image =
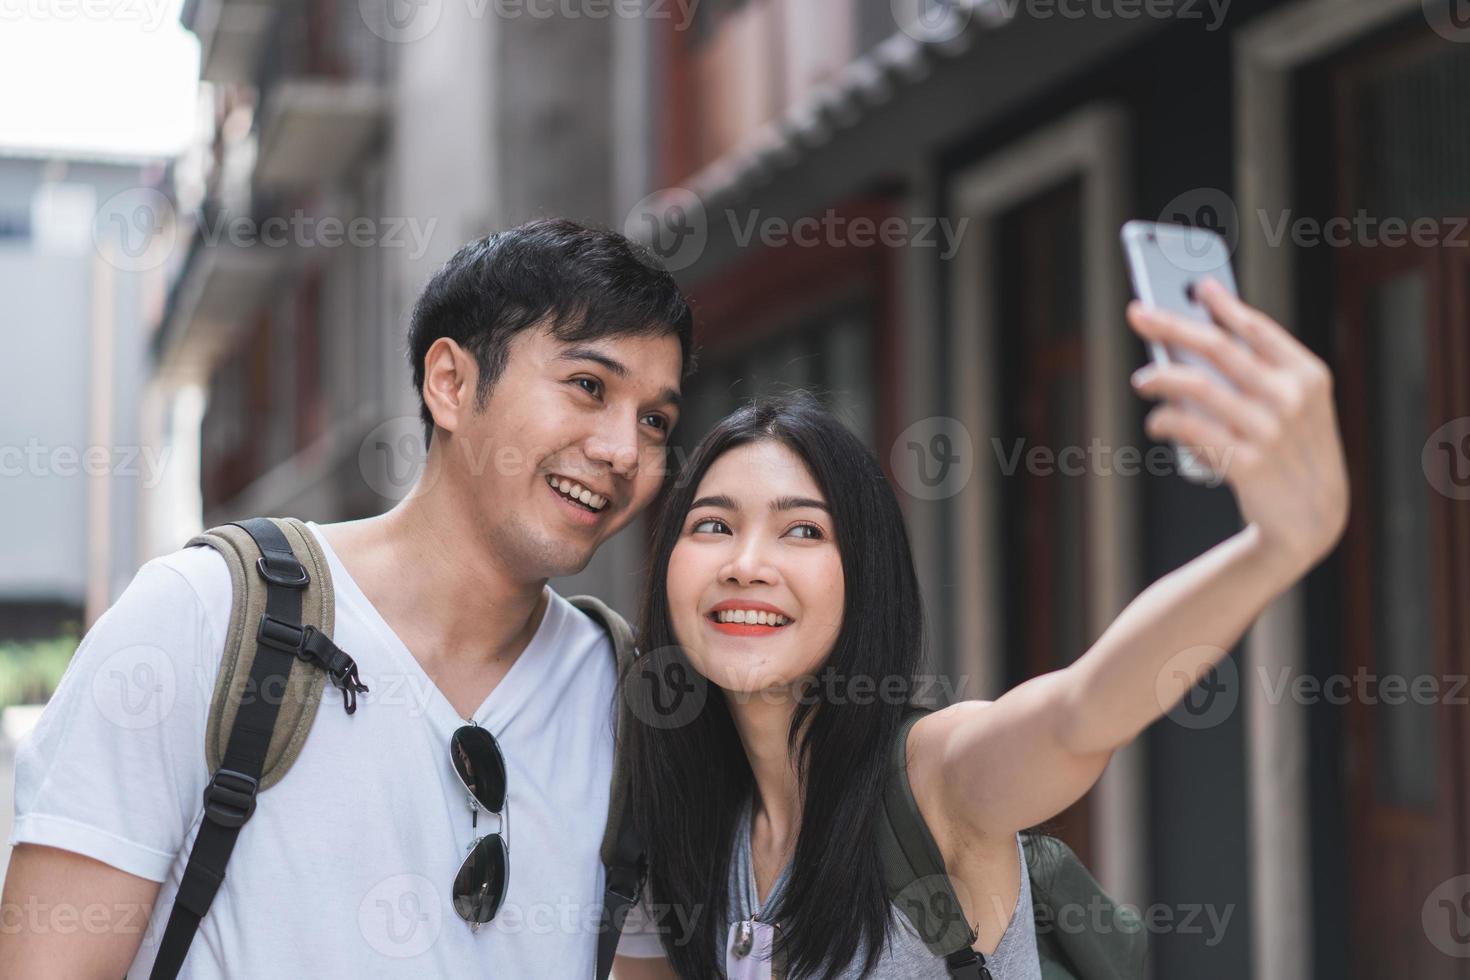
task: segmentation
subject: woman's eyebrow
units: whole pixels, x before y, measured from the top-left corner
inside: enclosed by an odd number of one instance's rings
[[[785,496],[773,499],[770,503],[770,510],[774,512],[794,509],[813,508],[831,512],[828,506],[823,500],[806,497]],[[690,510],[704,506],[711,506],[739,512],[740,508],[737,502],[727,495],[719,494],[699,498],[690,505]]]
[[[740,509],[737,503],[727,495],[721,494],[701,497],[695,500],[690,506],[690,510],[705,506],[710,506],[735,511]]]
[[[813,508],[831,512],[824,501],[812,498],[788,496],[777,498],[771,502],[770,507],[771,511],[779,511],[808,508]]]

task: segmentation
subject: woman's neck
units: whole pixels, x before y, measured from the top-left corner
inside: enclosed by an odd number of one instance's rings
[[[788,734],[797,703],[788,697],[777,697],[774,692],[759,692],[751,695],[726,694],[730,711],[753,773],[755,788],[752,834],[763,838],[779,853],[787,855],[794,846],[800,826],[802,797],[796,764],[788,747]]]

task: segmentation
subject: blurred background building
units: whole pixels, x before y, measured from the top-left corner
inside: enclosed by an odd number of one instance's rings
[[[152,366],[145,352],[152,326],[146,291],[162,279],[123,274],[98,256],[92,225],[100,203],[147,180],[145,167],[123,162],[76,161],[0,156],[0,294],[5,297],[7,328],[0,338],[8,371],[0,442],[5,448],[0,504],[8,515],[25,515],[26,526],[46,533],[10,534],[0,575],[0,636],[34,638],[52,636],[63,624],[81,622],[88,606],[100,613],[133,575],[141,548],[134,516],[139,508],[139,490],[151,470],[140,449],[138,406]],[[108,450],[105,464],[84,450],[92,446]]]
[[[643,237],[665,258],[694,298],[702,356],[677,438],[686,447],[738,402],[773,385],[816,387],[874,447],[902,494],[924,586],[931,661],[961,697],[985,697],[1077,657],[1139,590],[1239,528],[1231,495],[1125,461],[1150,449],[1127,378],[1145,355],[1121,317],[1129,292],[1117,231],[1131,217],[1206,225],[1227,235],[1244,295],[1283,321],[1333,366],[1353,482],[1352,522],[1341,546],[1300,588],[1274,605],[1215,676],[1126,753],[1058,826],[1117,896],[1150,909],[1156,978],[1470,977],[1470,912],[1434,900],[1441,882],[1470,871],[1470,743],[1462,680],[1470,671],[1470,183],[1470,28],[1433,0],[1229,0],[1142,5],[1124,0],[739,0],[525,3],[460,0],[186,0],[180,19],[199,38],[202,116],[198,144],[163,168],[68,168],[66,179],[131,216],[89,254],[49,257],[28,201],[52,161],[0,169],[0,274],[16,383],[7,386],[6,445],[25,445],[39,406],[55,441],[148,444],[170,461],[153,488],[7,480],[8,530],[0,612],[16,637],[96,614],[144,559],[180,545],[193,528],[263,512],[331,522],[381,512],[410,487],[420,437],[403,345],[408,310],[427,277],[467,239],[541,215],[564,215]],[[628,611],[637,599],[645,530],[635,524],[565,588],[598,592]],[[1381,680],[1435,680],[1435,698],[1393,697]],[[107,377],[116,407],[83,409],[77,396]],[[1387,219],[1430,222],[1422,239],[1392,241]],[[111,372],[67,352],[106,343]],[[166,253],[150,271],[125,257],[164,241]],[[1368,215],[1335,237],[1330,219]],[[1038,447],[1055,463],[1015,462]]]

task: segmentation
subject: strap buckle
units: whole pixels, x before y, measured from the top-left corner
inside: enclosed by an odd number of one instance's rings
[[[262,614],[257,633],[257,639],[259,643],[285,653],[304,658],[305,647],[312,627],[303,627],[272,616],[267,613]]]
[[[252,815],[256,805],[257,779],[241,772],[221,768],[215,772],[203,795],[206,816],[218,825],[228,828],[237,828],[243,825]]]
[[[262,614],[257,633],[258,644],[292,655],[325,671],[334,686],[342,690],[344,695],[344,707],[348,714],[354,714],[356,707],[356,694],[369,691],[368,687],[360,681],[355,661],[338,647],[324,634],[311,625],[302,626],[279,619],[267,614]]]
[[[992,980],[992,976],[986,964],[983,956],[971,948],[967,947],[945,956],[946,965],[951,978],[955,980]]]
[[[637,903],[641,894],[644,877],[644,863],[640,855],[638,862],[631,866],[616,864],[608,867],[605,884],[606,890],[631,905]]]
[[[257,561],[257,568],[262,577],[269,583],[278,586],[297,589],[305,588],[309,583],[310,579],[305,567],[298,562],[288,559],[280,559],[280,566],[273,566],[270,559],[274,556],[262,555]]]

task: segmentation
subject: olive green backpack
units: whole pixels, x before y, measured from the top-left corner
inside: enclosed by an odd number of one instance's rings
[[[1043,980],[1142,980],[1147,938],[1135,911],[1114,904],[1067,845],[1054,837],[1028,833],[1022,836],[1028,867]],[[920,813],[908,779],[907,736],[914,723],[929,711],[911,706],[892,747],[880,832],[880,857],[889,900],[907,917],[930,951],[945,961],[951,977],[961,980],[991,980],[984,956],[971,948],[978,936],[964,916],[938,847]],[[1086,928],[1065,928],[1078,917],[1059,913],[1072,909],[1087,910]]]

